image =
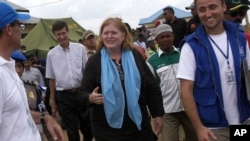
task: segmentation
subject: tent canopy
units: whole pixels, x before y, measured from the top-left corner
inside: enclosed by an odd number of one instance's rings
[[[164,13],[163,9],[158,10],[156,13],[155,13],[147,18],[144,18],[140,19],[139,24],[140,25],[142,25],[154,22],[154,21],[163,16]],[[188,12],[175,7],[170,5],[166,6],[169,7],[173,8],[175,15],[177,18],[183,18],[192,17],[192,16],[191,12]]]
[[[68,24],[69,32],[69,37],[72,42],[77,42],[81,37],[82,39],[82,32],[86,30],[83,28],[75,21],[70,17],[69,18],[53,19],[40,19],[39,23],[34,27],[22,41],[22,45],[26,46],[27,52],[28,55],[33,53],[37,51],[38,58],[45,58],[50,47],[58,44],[52,32],[52,25],[55,21],[59,20],[63,20],[64,21]]]

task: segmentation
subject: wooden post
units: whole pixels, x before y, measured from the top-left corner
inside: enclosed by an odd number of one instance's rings
[[[245,28],[245,32],[250,33],[250,28],[248,15],[248,11],[247,11],[245,16],[246,24]]]

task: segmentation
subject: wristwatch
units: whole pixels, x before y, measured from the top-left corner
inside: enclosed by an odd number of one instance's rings
[[[46,112],[42,112],[40,118],[40,122],[43,124],[47,123],[45,121],[45,115],[47,115],[47,113]]]

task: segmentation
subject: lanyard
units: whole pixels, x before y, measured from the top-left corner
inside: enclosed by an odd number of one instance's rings
[[[211,41],[220,52],[224,57],[227,61],[228,68],[230,71],[230,67],[229,56],[229,42],[227,38],[227,53],[225,54],[216,43],[210,36],[208,36]]]

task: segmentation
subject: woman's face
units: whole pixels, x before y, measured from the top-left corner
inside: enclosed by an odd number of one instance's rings
[[[102,36],[103,42],[105,46],[108,49],[121,48],[122,46],[122,44],[125,38],[125,33],[120,31],[113,23],[111,23],[109,24],[103,28]]]

